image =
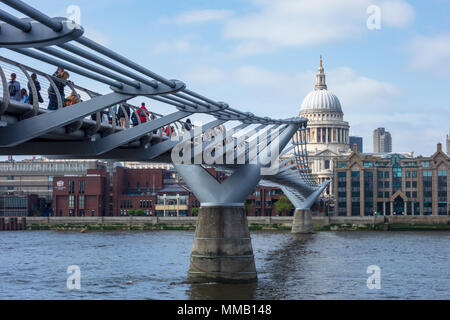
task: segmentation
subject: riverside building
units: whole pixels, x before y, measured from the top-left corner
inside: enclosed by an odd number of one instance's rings
[[[335,198],[334,215],[339,216],[401,215],[416,215],[420,216],[433,215],[450,215],[450,191],[448,178],[450,171],[449,158],[442,150],[442,145],[438,143],[436,152],[429,157],[415,157],[411,154],[392,153],[388,154],[359,154],[354,146],[352,153],[347,157],[336,162],[334,167],[335,191]]]

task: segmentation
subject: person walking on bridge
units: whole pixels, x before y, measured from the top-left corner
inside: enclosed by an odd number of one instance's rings
[[[147,118],[148,118],[150,114],[147,109],[144,102],[143,102],[139,110],[137,110],[137,112],[139,116],[141,123],[143,123],[147,122]]]
[[[16,82],[16,77],[17,77],[15,73],[12,73],[10,77],[11,77],[11,79],[8,84],[8,92],[9,90],[10,99],[15,101],[19,101],[19,97],[21,86],[20,88],[20,84],[17,80]]]

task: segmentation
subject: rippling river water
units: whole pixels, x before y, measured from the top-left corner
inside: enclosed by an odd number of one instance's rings
[[[259,280],[257,284],[249,285],[191,284],[187,282],[187,272],[193,240],[193,232],[176,231],[130,232],[89,232],[25,231],[21,232],[0,232],[0,299],[400,299],[450,299],[450,232],[322,232],[307,236],[298,236],[285,232],[252,232],[252,240]],[[81,290],[67,290],[67,267],[71,265],[78,265],[81,270]],[[369,275],[365,272],[370,264],[381,267],[381,289],[368,289],[366,282]]]

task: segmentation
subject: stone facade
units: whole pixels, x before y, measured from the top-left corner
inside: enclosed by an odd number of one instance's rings
[[[393,153],[384,155],[378,154],[359,154],[356,149],[346,158],[336,162],[334,168],[334,189],[335,195],[334,216],[344,216],[399,215],[425,216],[450,215],[450,191],[448,177],[450,173],[449,157],[442,150],[442,146],[439,142],[436,153],[429,157],[414,157]]]

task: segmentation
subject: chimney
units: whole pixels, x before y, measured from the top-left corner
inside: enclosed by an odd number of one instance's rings
[[[356,153],[358,151],[358,147],[357,144],[353,144],[353,149],[352,147],[353,151],[354,152]]]
[[[437,150],[438,152],[442,152],[442,145],[443,144],[439,143],[437,145]]]

